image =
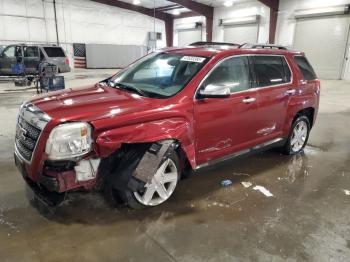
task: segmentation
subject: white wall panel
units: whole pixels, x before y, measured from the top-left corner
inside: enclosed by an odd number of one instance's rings
[[[26,3],[27,8],[27,12],[26,14],[27,16],[40,17],[44,17],[43,3],[42,0],[27,0]],[[26,2],[22,0],[21,2]]]
[[[27,20],[27,21],[29,29],[29,41],[38,42],[46,42],[46,33],[45,20],[41,19],[32,18],[28,19]]]
[[[4,27],[4,32],[5,36],[6,36],[4,40],[13,40],[25,42],[25,41],[29,41],[29,36],[27,20],[26,18],[20,17],[5,16],[3,17]]]
[[[98,44],[86,44],[86,56],[87,68],[121,68],[125,67],[137,59],[145,55],[147,50],[146,51],[146,47],[129,45],[128,46],[124,45],[114,45],[106,44],[108,45]],[[125,56],[126,53],[129,56]]]
[[[258,35],[257,42],[264,43],[268,42],[269,36],[270,9],[266,6],[257,1],[253,1],[251,2],[234,4],[232,7],[219,7],[214,9],[214,14],[213,37],[213,41],[217,41],[220,42],[224,41],[224,27],[219,25],[220,19],[225,19],[241,17],[256,15],[260,15],[259,27],[259,31]],[[242,43],[245,41],[240,41],[237,43]]]
[[[197,17],[192,17],[176,19],[174,21],[174,26],[173,45],[176,46],[180,46],[179,43],[179,31],[175,29],[177,29],[177,27],[185,24],[202,23],[202,31],[201,33],[202,39],[196,41],[206,41],[206,20],[204,16],[195,16]]]
[[[201,41],[202,37],[202,34],[201,29],[194,29],[192,30],[183,30],[178,32],[178,46],[180,47],[184,47],[195,42]]]
[[[2,13],[12,15],[18,15],[25,16],[26,14],[26,10],[25,1],[23,0],[2,0]]]
[[[302,19],[298,19],[294,39],[294,49],[304,51],[314,68],[318,76],[323,79],[339,79],[341,75],[345,52],[350,20],[349,16],[326,16],[328,17]]]
[[[56,0],[56,7],[58,26],[59,41],[69,56],[72,66],[72,43],[103,44],[148,46],[148,32],[154,31],[154,18],[131,11],[97,3],[85,0]],[[56,30],[54,16],[53,0],[0,0],[0,44],[7,44],[20,42],[25,43],[35,42],[38,43],[56,43]],[[157,41],[157,47],[161,48],[166,46],[165,25],[163,21],[156,19],[155,26],[157,32],[161,32],[163,37],[162,41]],[[34,19],[33,17],[42,18],[40,19]]]
[[[297,20],[294,15],[296,10],[307,9],[319,8],[324,7],[349,4],[349,0],[331,0],[333,1],[325,0],[280,0],[276,34],[276,43],[283,45],[292,47],[295,40],[296,28]],[[350,65],[345,67],[345,71],[344,69],[343,72],[342,78],[349,76],[350,78]],[[329,41],[333,40],[326,37],[325,40]],[[319,30],[322,28],[318,27],[314,30]],[[346,60],[342,62],[346,65]]]
[[[297,20],[295,19],[294,14],[296,10],[305,9],[333,6],[337,5],[350,4],[349,0],[331,0],[333,1],[325,0],[280,0],[280,4],[279,8],[277,25],[276,36],[276,42],[283,45],[290,46],[293,44],[295,28]]]
[[[240,43],[238,44],[247,43],[256,43],[258,40],[258,36],[259,28],[258,24],[247,24],[245,25],[225,26],[224,27],[224,42],[235,43]]]

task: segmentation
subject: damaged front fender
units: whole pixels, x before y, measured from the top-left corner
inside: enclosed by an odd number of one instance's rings
[[[169,139],[173,139],[179,141],[182,149],[193,168],[197,165],[195,159],[192,129],[190,123],[181,118],[169,118],[171,119],[160,120],[125,126],[123,127],[119,127],[102,132],[96,138],[95,150],[100,157],[104,158],[109,156],[122,146],[122,144],[149,143]]]

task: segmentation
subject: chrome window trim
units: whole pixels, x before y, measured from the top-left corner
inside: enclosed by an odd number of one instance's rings
[[[237,94],[245,92],[253,92],[262,89],[275,87],[279,87],[292,84],[294,79],[293,78],[293,71],[292,71],[289,63],[284,54],[272,54],[274,55],[268,54],[240,54],[238,55],[232,55],[225,57],[216,63],[213,68],[211,68],[204,78],[200,81],[200,83],[195,90],[193,99],[196,100],[202,100],[196,98],[198,92],[203,83],[209,76],[212,72],[214,70],[222,63],[228,59],[236,57],[247,56],[245,57],[264,56],[275,56],[282,57],[285,61],[291,74],[291,77],[289,82],[287,83],[272,85],[267,86],[259,87],[248,88],[248,89],[236,92],[231,92],[230,95],[233,94]]]

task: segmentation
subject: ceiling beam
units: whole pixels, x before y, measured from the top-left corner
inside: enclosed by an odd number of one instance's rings
[[[206,17],[206,41],[211,42],[212,40],[213,20],[214,8],[210,6],[190,0],[171,0],[169,1],[180,5],[198,14]]]
[[[279,4],[279,0],[260,0],[258,1],[270,8],[270,15],[269,34],[269,43],[273,44],[274,42],[275,44],[275,39],[277,23],[278,14]]]
[[[183,12],[178,15],[177,15],[174,17],[175,19],[180,18],[192,17],[200,15],[198,13],[191,11],[189,12]]]
[[[177,4],[173,4],[175,5],[169,5],[156,8],[157,11],[162,11],[162,12],[171,10],[181,8],[183,7]]]
[[[107,5],[116,7],[133,11],[137,12],[153,17],[155,16],[158,20],[159,19],[163,20],[173,16],[170,14],[166,13],[155,10],[155,12],[154,13],[154,9],[146,8],[141,6],[128,3],[117,0],[92,0],[90,1],[96,2]]]
[[[279,0],[258,0],[258,1],[267,6],[275,10],[278,10],[279,8]]]
[[[173,24],[174,16],[170,14],[166,13],[156,10],[124,2],[116,0],[91,0],[91,1],[107,5],[116,7],[133,11],[138,12],[142,14],[162,20],[165,22],[166,40],[167,46],[169,47],[173,46]]]
[[[197,13],[204,16],[213,17],[213,12],[214,8],[210,6],[196,2],[192,0],[171,0],[169,1],[180,5]]]

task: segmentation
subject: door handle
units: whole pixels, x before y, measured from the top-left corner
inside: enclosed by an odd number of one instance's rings
[[[285,94],[290,95],[294,95],[296,92],[296,90],[294,89],[290,89],[286,91]]]
[[[244,103],[251,103],[256,101],[256,98],[252,97],[249,97],[245,98],[241,101]]]

